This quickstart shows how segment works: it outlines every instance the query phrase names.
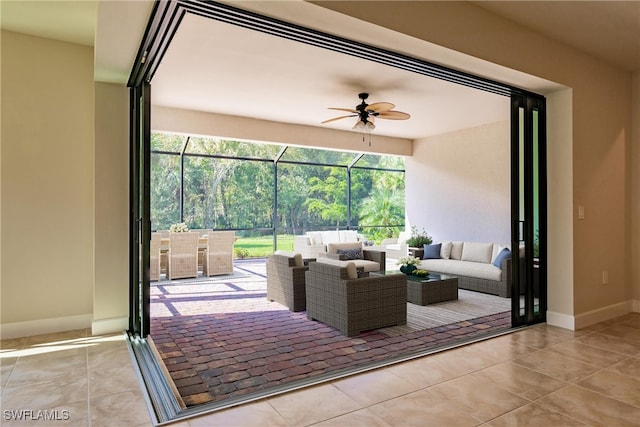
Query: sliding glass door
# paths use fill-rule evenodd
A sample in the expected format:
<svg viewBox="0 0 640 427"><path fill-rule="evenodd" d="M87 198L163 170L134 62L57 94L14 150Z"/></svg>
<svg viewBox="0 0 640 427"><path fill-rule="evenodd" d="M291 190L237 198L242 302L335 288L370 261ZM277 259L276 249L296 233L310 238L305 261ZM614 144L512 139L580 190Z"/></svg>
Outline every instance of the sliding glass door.
<svg viewBox="0 0 640 427"><path fill-rule="evenodd" d="M149 117L149 84L166 50L185 15L192 14L253 29L272 36L290 39L430 77L508 97L512 99L511 140L512 208L511 212L512 258L512 318L514 326L544 321L546 309L546 123L544 97L508 85L401 54L288 23L216 2L196 2L185 0L154 2L154 9L137 56L128 86L132 88L131 115L132 136L131 171L131 330L145 337L149 332L149 246L151 229L149 207L149 148L150 140Z"/></svg>
<svg viewBox="0 0 640 427"><path fill-rule="evenodd" d="M546 231L547 227L546 214L546 123L545 100L542 96L517 94L512 96L511 124L512 130L511 140L512 194L512 306L512 325L517 326L546 321Z"/></svg>
<svg viewBox="0 0 640 427"><path fill-rule="evenodd" d="M149 334L150 322L150 293L149 258L151 229L150 214L150 84L143 83L130 89L130 212L130 317L129 331L145 338Z"/></svg>

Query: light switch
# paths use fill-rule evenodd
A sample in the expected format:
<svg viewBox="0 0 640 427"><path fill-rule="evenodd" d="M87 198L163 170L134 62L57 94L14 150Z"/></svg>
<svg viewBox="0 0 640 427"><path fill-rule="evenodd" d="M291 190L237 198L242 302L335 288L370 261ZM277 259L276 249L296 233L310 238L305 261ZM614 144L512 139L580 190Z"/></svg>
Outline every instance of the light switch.
<svg viewBox="0 0 640 427"><path fill-rule="evenodd" d="M578 219L580 220L584 220L585 218L584 206L580 205L578 207Z"/></svg>

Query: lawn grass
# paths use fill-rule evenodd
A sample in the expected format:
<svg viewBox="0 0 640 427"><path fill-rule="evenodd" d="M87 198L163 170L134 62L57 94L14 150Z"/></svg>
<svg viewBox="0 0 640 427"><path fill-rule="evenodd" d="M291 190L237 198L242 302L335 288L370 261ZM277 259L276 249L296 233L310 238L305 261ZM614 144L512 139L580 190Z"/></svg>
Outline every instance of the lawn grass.
<svg viewBox="0 0 640 427"><path fill-rule="evenodd" d="M234 258L247 258L266 257L274 252L272 236L262 236L258 237L241 237L235 242L234 249ZM293 251L293 247L294 235L278 235L277 238L278 246L276 250Z"/></svg>

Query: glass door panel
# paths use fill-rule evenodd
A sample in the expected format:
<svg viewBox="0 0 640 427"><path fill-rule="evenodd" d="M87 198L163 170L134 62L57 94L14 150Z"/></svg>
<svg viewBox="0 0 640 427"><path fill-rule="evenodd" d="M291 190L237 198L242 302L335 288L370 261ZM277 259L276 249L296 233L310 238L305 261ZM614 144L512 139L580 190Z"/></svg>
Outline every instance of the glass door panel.
<svg viewBox="0 0 640 427"><path fill-rule="evenodd" d="M546 252L545 248L546 226L546 188L545 125L544 98L531 96L513 95L512 100L512 214L513 221L512 238L513 255L512 262L512 320L513 326L535 323L545 320L546 304Z"/></svg>
<svg viewBox="0 0 640 427"><path fill-rule="evenodd" d="M540 218L540 176L539 129L540 125L539 120L539 111L535 106L532 111L532 156L533 165L532 176L532 195L533 213L532 217L533 223L533 235L532 250L533 254L532 273L532 285L533 291L529 303L532 307L534 316L540 315L540 297L539 252Z"/></svg>
<svg viewBox="0 0 640 427"><path fill-rule="evenodd" d="M150 214L150 86L147 82L131 88L131 99L130 170L131 175L130 194L130 299L129 331L142 337L146 337L149 333L150 309L150 275L149 277L151 227Z"/></svg>
<svg viewBox="0 0 640 427"><path fill-rule="evenodd" d="M524 295L525 269L522 261L527 248L526 247L527 243L524 238L525 218L525 186L526 182L525 167L525 149L524 134L525 130L524 117L525 111L523 107L518 107L518 123L519 127L518 146L518 163L519 171L518 175L519 183L518 188L519 192L518 199L519 204L518 215L518 250L513 252L519 256L514 256L512 260L515 264L516 258L518 261L514 268L518 270L519 284L517 288L518 300L517 298L518 311L518 316L521 318L525 316L525 300Z"/></svg>

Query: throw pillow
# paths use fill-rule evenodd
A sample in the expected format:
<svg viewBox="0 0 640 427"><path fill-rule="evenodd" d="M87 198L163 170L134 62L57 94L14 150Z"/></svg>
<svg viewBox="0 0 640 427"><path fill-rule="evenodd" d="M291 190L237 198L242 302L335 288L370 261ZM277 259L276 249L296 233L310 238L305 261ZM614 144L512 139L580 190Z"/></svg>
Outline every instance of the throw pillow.
<svg viewBox="0 0 640 427"><path fill-rule="evenodd" d="M423 257L422 259L439 259L440 257L441 248L442 244L440 243L438 244L434 244L430 245L426 244L423 246L424 250Z"/></svg>
<svg viewBox="0 0 640 427"><path fill-rule="evenodd" d="M351 260L362 259L362 249L360 248L356 248L354 249L337 249L337 253L341 256L342 254L341 259L347 260Z"/></svg>
<svg viewBox="0 0 640 427"><path fill-rule="evenodd" d="M498 255L504 248L508 248L508 246L504 246L499 244L494 244L493 247L491 260L492 264L493 262Z"/></svg>
<svg viewBox="0 0 640 427"><path fill-rule="evenodd" d="M457 242L452 242L452 247L450 255L450 259L461 260L463 248L463 242L461 241L455 241Z"/></svg>
<svg viewBox="0 0 640 427"><path fill-rule="evenodd" d="M509 249L508 248L504 248L496 257L493 263L493 265L499 268L501 268L502 261L505 259L510 259L511 257L511 253Z"/></svg>
<svg viewBox="0 0 640 427"><path fill-rule="evenodd" d="M443 259L449 259L451 255L452 247L452 242L444 242L441 249L440 256Z"/></svg>
<svg viewBox="0 0 640 427"><path fill-rule="evenodd" d="M485 243L465 242L463 246L461 260L466 261L485 263L491 263L491 256L493 248L493 244L489 243Z"/></svg>

